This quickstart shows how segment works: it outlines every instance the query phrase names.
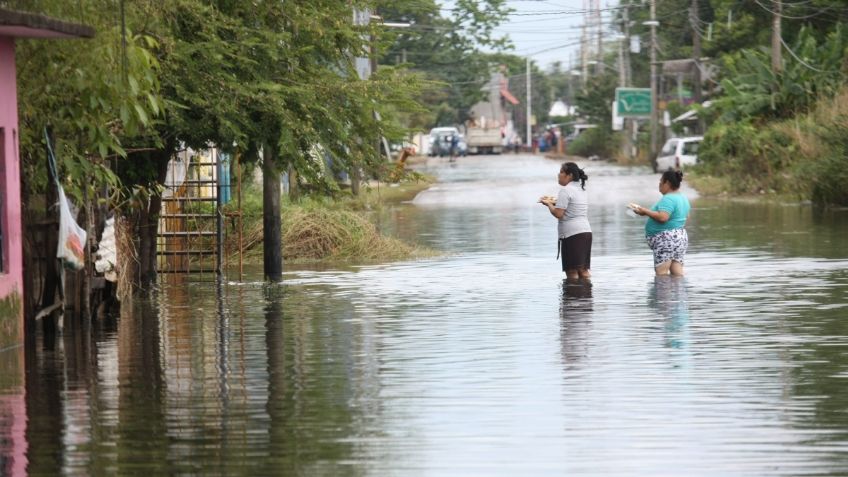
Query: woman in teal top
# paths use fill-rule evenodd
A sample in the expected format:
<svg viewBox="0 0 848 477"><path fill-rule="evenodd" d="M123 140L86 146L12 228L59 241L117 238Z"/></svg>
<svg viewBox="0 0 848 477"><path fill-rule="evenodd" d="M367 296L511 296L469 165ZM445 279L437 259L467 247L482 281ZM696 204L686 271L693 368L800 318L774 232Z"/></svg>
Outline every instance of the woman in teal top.
<svg viewBox="0 0 848 477"><path fill-rule="evenodd" d="M683 268L684 260L688 247L688 236L684 227L689 216L690 204L688 200L679 190L683 177L683 172L670 169L662 174L658 190L664 195L650 210L640 206L633 210L636 214L648 217L645 228L648 245L652 249L655 269L657 275L675 275L682 276L684 272Z"/></svg>

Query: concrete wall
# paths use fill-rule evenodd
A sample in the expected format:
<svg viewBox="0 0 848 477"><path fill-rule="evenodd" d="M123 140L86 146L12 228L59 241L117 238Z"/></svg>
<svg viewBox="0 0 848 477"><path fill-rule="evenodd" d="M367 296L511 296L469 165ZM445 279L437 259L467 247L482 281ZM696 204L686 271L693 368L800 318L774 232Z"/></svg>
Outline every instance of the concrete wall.
<svg viewBox="0 0 848 477"><path fill-rule="evenodd" d="M18 148L18 120L14 39L10 37L0 36L0 127L2 131L0 138L0 205L0 226L2 226L2 238L3 268L0 272L0 350L14 344L22 343L23 337L23 285L19 155Z"/></svg>

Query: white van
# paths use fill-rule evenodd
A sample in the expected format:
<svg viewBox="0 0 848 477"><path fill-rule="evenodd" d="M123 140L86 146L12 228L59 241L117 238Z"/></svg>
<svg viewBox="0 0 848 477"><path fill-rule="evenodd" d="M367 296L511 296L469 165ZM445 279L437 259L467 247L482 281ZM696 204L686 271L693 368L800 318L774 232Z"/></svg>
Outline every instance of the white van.
<svg viewBox="0 0 848 477"><path fill-rule="evenodd" d="M429 141L428 156L444 156L450 154L449 148L450 146L446 143L446 139L454 135L460 136L459 130L455 127L437 127L430 130Z"/></svg>
<svg viewBox="0 0 848 477"><path fill-rule="evenodd" d="M693 136L689 137L672 138L665 143L657 158L657 172L665 171L670 168L675 169L680 169L685 166L697 164L699 146L703 139L703 136Z"/></svg>

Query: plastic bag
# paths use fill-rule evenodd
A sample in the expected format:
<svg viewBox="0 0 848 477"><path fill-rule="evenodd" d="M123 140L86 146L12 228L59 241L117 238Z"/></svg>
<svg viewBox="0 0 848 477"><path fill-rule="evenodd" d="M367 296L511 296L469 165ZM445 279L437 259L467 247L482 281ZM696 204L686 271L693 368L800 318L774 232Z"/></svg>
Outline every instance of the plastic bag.
<svg viewBox="0 0 848 477"><path fill-rule="evenodd" d="M85 264L84 244L86 243L87 235L86 231L79 227L72 216L67 198L62 187L58 185L58 190L60 213L59 236L57 254L57 258L61 259L65 267L74 270L79 270L83 268Z"/></svg>
<svg viewBox="0 0 848 477"><path fill-rule="evenodd" d="M98 246L98 250L96 254L98 258L95 262L95 270L99 273L103 273L106 280L112 282L117 282L117 274L116 270L117 256L117 250L115 236L115 218L113 217L106 221L101 241Z"/></svg>

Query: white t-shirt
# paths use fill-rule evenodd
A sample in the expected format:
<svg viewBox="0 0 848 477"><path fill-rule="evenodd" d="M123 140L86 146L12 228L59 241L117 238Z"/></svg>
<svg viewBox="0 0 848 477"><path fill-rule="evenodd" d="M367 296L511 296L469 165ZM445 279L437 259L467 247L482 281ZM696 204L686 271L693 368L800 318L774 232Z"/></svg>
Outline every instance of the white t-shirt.
<svg viewBox="0 0 848 477"><path fill-rule="evenodd" d="M559 238L566 238L580 233L591 232L590 225L588 219L588 200L586 191L582 189L579 182L570 182L567 186L563 187L559 192L555 207L566 211L562 218L558 222L558 230Z"/></svg>

